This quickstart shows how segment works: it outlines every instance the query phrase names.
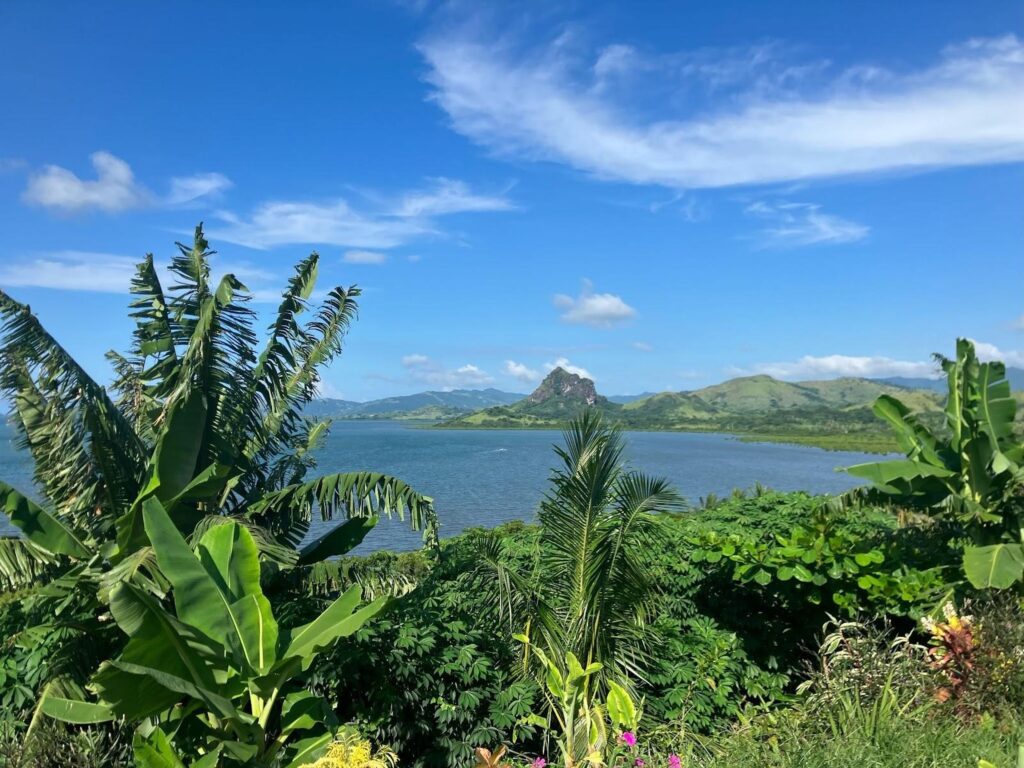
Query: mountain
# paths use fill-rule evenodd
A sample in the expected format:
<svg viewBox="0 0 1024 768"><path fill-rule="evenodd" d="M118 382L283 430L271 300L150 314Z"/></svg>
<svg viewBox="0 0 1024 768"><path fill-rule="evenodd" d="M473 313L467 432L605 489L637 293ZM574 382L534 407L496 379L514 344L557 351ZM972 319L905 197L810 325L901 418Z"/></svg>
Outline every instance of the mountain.
<svg viewBox="0 0 1024 768"><path fill-rule="evenodd" d="M927 389L942 393L947 392L947 383L945 377L936 378L912 377L888 377L874 380L902 388L919 389ZM1014 392L1024 390L1024 368L1007 367L1006 376Z"/></svg>
<svg viewBox="0 0 1024 768"><path fill-rule="evenodd" d="M644 392L644 393L633 395L611 395L607 398L610 402L620 404L625 404L650 397L657 393L649 392Z"/></svg>
<svg viewBox="0 0 1024 768"><path fill-rule="evenodd" d="M306 408L306 414L318 418L353 419L366 418L434 419L447 418L493 406L512 403L522 399L523 395L489 388L481 390L428 391L409 395L384 398L366 402L359 402L326 398L315 399Z"/></svg>
<svg viewBox="0 0 1024 768"><path fill-rule="evenodd" d="M887 394L898 397L927 422L940 423L941 396L928 390L908 389L887 383L854 377L824 381L784 382L765 375L742 377L693 391L657 393L621 404L599 395L592 381L556 368L530 396L510 405L488 408L447 421L440 426L458 428L556 428L584 408L597 408L625 429L729 432L760 439L806 443L835 448L859 448L867 450L889 450L896 447L884 424L874 414L870 406L880 394Z"/></svg>
<svg viewBox="0 0 1024 768"><path fill-rule="evenodd" d="M456 418L442 425L448 427L492 428L509 427L526 427L537 428L559 426L585 408L595 408L612 415L621 410L622 406L612 403L606 398L598 394L593 381L558 367L549 373L533 393L513 404L489 408Z"/></svg>

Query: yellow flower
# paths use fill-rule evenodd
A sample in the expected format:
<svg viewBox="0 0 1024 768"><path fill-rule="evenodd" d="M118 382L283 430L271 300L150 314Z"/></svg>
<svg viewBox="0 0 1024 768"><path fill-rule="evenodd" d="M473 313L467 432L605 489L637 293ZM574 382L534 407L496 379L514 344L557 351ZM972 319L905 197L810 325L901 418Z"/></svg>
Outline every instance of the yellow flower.
<svg viewBox="0 0 1024 768"><path fill-rule="evenodd" d="M324 755L314 762L307 764L303 768L393 768L397 763L397 758L393 752L386 748L381 748L374 754L371 745L367 740L354 737L349 734L342 734L339 739L330 745Z"/></svg>

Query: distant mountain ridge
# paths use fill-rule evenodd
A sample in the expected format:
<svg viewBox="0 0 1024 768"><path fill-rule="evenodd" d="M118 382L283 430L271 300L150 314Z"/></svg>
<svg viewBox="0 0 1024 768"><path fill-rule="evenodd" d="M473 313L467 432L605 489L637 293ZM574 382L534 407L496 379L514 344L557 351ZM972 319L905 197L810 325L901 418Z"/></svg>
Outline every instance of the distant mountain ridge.
<svg viewBox="0 0 1024 768"><path fill-rule="evenodd" d="M310 402L305 411L307 415L317 418L351 419L366 418L402 418L406 419L421 418L428 419L449 417L497 405L510 404L523 398L524 394L507 392L492 388L477 390L426 391L409 395L384 398L366 402L360 402L328 398L320 398Z"/></svg>
<svg viewBox="0 0 1024 768"><path fill-rule="evenodd" d="M765 375L740 377L697 390L657 393L621 404L599 395L592 381L556 368L530 396L513 404L494 406L451 419L440 425L449 428L557 428L583 409L598 409L625 429L681 431L717 431L746 435L754 439L769 439L839 448L854 446L866 450L889 450L896 447L885 426L872 411L873 402L882 394L897 397L926 421L941 423L941 393L926 389L913 389L882 381L860 378L844 378L818 381L784 382Z"/></svg>
<svg viewBox="0 0 1024 768"><path fill-rule="evenodd" d="M946 380L944 376L937 378L911 377L890 377L875 379L874 380L905 388L916 389L927 389L939 392L945 393L947 388ZM1007 367L1006 376L1013 391L1024 390L1024 368Z"/></svg>

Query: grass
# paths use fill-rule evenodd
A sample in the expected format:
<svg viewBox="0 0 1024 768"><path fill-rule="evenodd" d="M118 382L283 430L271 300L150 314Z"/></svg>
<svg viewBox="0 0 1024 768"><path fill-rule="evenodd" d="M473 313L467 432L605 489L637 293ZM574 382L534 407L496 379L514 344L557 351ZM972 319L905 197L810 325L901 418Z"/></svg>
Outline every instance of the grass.
<svg viewBox="0 0 1024 768"><path fill-rule="evenodd" d="M953 717L889 717L874 723L868 720L851 723L841 728L803 722L784 725L774 732L762 730L755 734L736 733L715 744L695 750L682 764L696 768L861 768L977 768L981 759L999 768L1016 768L1019 747L1024 741L1024 726L1014 721L997 722L989 717L970 724L959 723Z"/></svg>
<svg viewBox="0 0 1024 768"><path fill-rule="evenodd" d="M850 451L881 454L899 452L897 441L887 434L869 435L818 434L770 434L750 433L738 435L743 442L764 442L806 445L832 451Z"/></svg>

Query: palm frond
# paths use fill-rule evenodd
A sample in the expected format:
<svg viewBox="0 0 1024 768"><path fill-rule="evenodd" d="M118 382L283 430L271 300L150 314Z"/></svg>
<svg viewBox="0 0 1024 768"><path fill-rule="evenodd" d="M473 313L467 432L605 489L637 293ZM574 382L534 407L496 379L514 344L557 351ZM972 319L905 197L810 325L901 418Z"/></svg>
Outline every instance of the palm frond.
<svg viewBox="0 0 1024 768"><path fill-rule="evenodd" d="M415 530L424 530L425 536L432 531L436 534L437 525L432 499L420 494L402 480L377 472L350 472L322 476L310 481L288 486L267 494L247 508L246 515L292 546L297 546L308 529L308 525L315 509L325 521L341 517L369 517L375 515L397 516L404 520L407 514L411 525Z"/></svg>
<svg viewBox="0 0 1024 768"><path fill-rule="evenodd" d="M5 591L15 591L29 587L52 576L59 570L62 559L35 546L25 539L9 537L0 537L0 590Z"/></svg>
<svg viewBox="0 0 1024 768"><path fill-rule="evenodd" d="M36 460L36 475L57 508L73 509L78 515L90 507L98 507L108 514L92 516L106 525L123 498L131 498L137 493L144 469L145 447L129 422L110 399L105 389L96 383L45 329L29 308L0 291L0 310L2 345L0 349L0 390L13 402L15 421L20 434Z"/></svg>

